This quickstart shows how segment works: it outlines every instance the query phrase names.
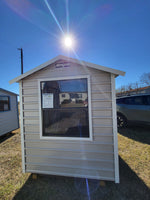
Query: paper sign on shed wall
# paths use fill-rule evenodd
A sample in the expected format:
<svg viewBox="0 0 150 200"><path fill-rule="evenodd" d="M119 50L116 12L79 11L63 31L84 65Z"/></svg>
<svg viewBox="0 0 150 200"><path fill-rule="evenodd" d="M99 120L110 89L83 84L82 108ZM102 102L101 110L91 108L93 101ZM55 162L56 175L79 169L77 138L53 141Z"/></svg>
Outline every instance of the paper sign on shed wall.
<svg viewBox="0 0 150 200"><path fill-rule="evenodd" d="M42 108L53 108L53 93L44 93L42 96L42 101L43 99L42 103L43 101L42 105Z"/></svg>

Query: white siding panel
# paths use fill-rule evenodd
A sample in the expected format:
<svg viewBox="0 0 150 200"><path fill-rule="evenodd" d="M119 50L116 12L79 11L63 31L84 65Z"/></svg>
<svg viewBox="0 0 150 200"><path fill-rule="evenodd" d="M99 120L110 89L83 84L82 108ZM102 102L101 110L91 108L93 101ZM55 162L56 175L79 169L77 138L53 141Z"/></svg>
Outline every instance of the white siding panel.
<svg viewBox="0 0 150 200"><path fill-rule="evenodd" d="M93 117L112 117L112 111L108 110L104 110L100 111L98 110L93 110L92 113Z"/></svg>
<svg viewBox="0 0 150 200"><path fill-rule="evenodd" d="M107 134L112 134L112 127L106 127L108 126L102 127L98 126L100 127L93 127L93 130L94 134L98 134L97 135L102 133Z"/></svg>
<svg viewBox="0 0 150 200"><path fill-rule="evenodd" d="M109 91L108 93L96 91L92 91L92 99L106 99L110 100L111 98L111 94Z"/></svg>
<svg viewBox="0 0 150 200"><path fill-rule="evenodd" d="M82 75L86 75L87 74L86 71L85 71L82 69L81 73L78 71L81 71L72 67L69 68L55 68L55 70L49 69L42 70L28 77L29 80L34 80L36 81L40 76L40 79L47 78L59 77L70 76L74 76L79 75L79 72L81 76Z"/></svg>
<svg viewBox="0 0 150 200"><path fill-rule="evenodd" d="M106 168L110 170L113 168L114 163L109 161L108 162L103 160L104 161L96 161L84 160L78 159L80 160L74 159L68 159L62 158L64 159L58 158L59 159L53 158L52 158L41 156L27 156L26 158L26 162L29 163L37 163L43 165L41 164L49 165L53 165L55 162L55 165L59 166L63 165L64 167L64 165L72 167L77 168L81 165L82 167L86 169L86 168L91 169L91 168L94 169L98 170L98 169L102 168Z"/></svg>
<svg viewBox="0 0 150 200"><path fill-rule="evenodd" d="M83 151L81 152L77 151L79 152L73 151L64 151L52 150L38 149L30 148L26 148L26 155L29 156L27 155L33 156L31 155L36 156L41 156L45 157L46 156L54 158L64 158L64 157L69 159L73 158L71 159L77 159L81 158L83 160L106 160L113 161L114 156L113 154L102 151L103 152L83 152Z"/></svg>
<svg viewBox="0 0 150 200"><path fill-rule="evenodd" d="M23 91L23 95L31 95L29 94L33 95L31 94L37 94L38 96L38 89L36 87L35 89L31 88L29 89L24 89Z"/></svg>
<svg viewBox="0 0 150 200"><path fill-rule="evenodd" d="M106 180L114 180L114 171L94 170L96 169L91 170L87 169L83 169L77 168L79 169L73 168L68 167L68 168L56 166L47 166L41 165L27 164L26 167L26 171L29 172L34 172L47 174L62 175L66 176L83 177L92 178Z"/></svg>
<svg viewBox="0 0 150 200"><path fill-rule="evenodd" d="M39 105L40 104L36 104L32 103L33 104L24 104L23 106L25 110L28 110L31 109L29 110L33 109L38 111Z"/></svg>
<svg viewBox="0 0 150 200"><path fill-rule="evenodd" d="M91 83L98 83L99 84L103 82L104 84L104 82L107 83L105 82L110 82L110 74L108 73L102 74L99 72L98 71L97 75L91 77Z"/></svg>
<svg viewBox="0 0 150 200"><path fill-rule="evenodd" d="M25 125L24 127L24 131L27 132L35 133L39 133L40 130L39 126L33 125Z"/></svg>
<svg viewBox="0 0 150 200"><path fill-rule="evenodd" d="M37 81L33 80L28 80L28 78L26 82L24 79L23 84L23 86L24 88L29 87L37 87Z"/></svg>
<svg viewBox="0 0 150 200"><path fill-rule="evenodd" d="M96 91L94 90L101 92L108 92L109 91L110 93L111 89L111 85L107 85L95 84L90 85L93 87L91 87L92 91Z"/></svg>
<svg viewBox="0 0 150 200"><path fill-rule="evenodd" d="M111 108L111 104L112 106L111 102L105 101L92 101L92 107L106 107Z"/></svg>
<svg viewBox="0 0 150 200"><path fill-rule="evenodd" d="M36 119L24 119L24 125L39 125L39 120L35 118Z"/></svg>
<svg viewBox="0 0 150 200"><path fill-rule="evenodd" d="M38 101L37 96L24 96L24 103L29 102L37 102L38 104Z"/></svg>
<svg viewBox="0 0 150 200"><path fill-rule="evenodd" d="M24 112L24 117L32 117L33 120L35 117L39 117L39 111L35 111L33 112L29 111L27 112L28 111Z"/></svg>
<svg viewBox="0 0 150 200"><path fill-rule="evenodd" d="M73 151L74 149L74 151L78 149L78 151L84 151L95 152L104 151L109 152L113 152L113 145L111 144L91 144L91 145L83 143L77 144L79 143L74 144L70 143L61 143L51 142L51 143L47 141L39 141L41 142L37 141L36 142L30 141L31 142L27 141L26 142L26 146L27 148L32 147L41 148L60 149L60 151L67 150Z"/></svg>
<svg viewBox="0 0 150 200"><path fill-rule="evenodd" d="M113 143L113 136L111 135L110 134L107 138L106 136L108 135L103 134L105 135L98 135L94 136L94 141L102 143ZM25 134L25 140L40 140L40 136L37 132L37 134L26 133L28 134Z"/></svg>
<svg viewBox="0 0 150 200"><path fill-rule="evenodd" d="M107 143L113 143L113 136L111 134L109 135L104 134L103 136L98 135L94 135L94 140L98 142Z"/></svg>
<svg viewBox="0 0 150 200"><path fill-rule="evenodd" d="M86 75L94 75L95 80L101 78L101 82L102 80L106 81L106 80L110 81L110 74L105 72L98 73L100 72L100 71L96 69L86 68L88 67L77 65L79 64L73 64L69 67L65 68L57 68L53 65L50 66L50 68L48 67L35 73L24 79L25 82L27 80L32 81L36 80L40 77L41 78L47 78L60 77L69 76Z"/></svg>
<svg viewBox="0 0 150 200"><path fill-rule="evenodd" d="M98 119L93 119L93 126L97 125L101 125L108 126L106 125L111 126L112 126L112 119L107 119L109 118L104 119L100 118Z"/></svg>

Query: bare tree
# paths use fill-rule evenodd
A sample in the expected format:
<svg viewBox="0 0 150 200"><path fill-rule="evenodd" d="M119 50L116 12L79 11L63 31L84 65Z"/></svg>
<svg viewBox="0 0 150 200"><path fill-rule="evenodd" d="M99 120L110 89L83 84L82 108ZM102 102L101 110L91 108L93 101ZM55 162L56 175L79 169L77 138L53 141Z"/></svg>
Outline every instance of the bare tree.
<svg viewBox="0 0 150 200"><path fill-rule="evenodd" d="M121 86L120 91L122 95L125 94L126 90L126 88L123 84L123 86Z"/></svg>
<svg viewBox="0 0 150 200"><path fill-rule="evenodd" d="M145 74L141 75L140 80L141 83L147 86L150 86L150 72L148 73L143 73Z"/></svg>
<svg viewBox="0 0 150 200"><path fill-rule="evenodd" d="M139 82L135 82L134 85L135 91L136 89L136 94L138 94L140 86Z"/></svg>
<svg viewBox="0 0 150 200"><path fill-rule="evenodd" d="M134 84L130 83L126 86L127 91L129 91L133 89L134 89L133 85Z"/></svg>

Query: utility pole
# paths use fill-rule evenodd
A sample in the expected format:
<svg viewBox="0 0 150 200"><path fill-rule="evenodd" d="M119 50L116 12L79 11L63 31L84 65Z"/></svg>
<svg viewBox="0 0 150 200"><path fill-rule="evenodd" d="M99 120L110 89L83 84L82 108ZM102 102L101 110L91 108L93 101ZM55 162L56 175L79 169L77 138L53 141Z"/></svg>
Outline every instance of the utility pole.
<svg viewBox="0 0 150 200"><path fill-rule="evenodd" d="M23 49L22 48L18 48L19 51L20 49L21 55L21 74L23 74Z"/></svg>

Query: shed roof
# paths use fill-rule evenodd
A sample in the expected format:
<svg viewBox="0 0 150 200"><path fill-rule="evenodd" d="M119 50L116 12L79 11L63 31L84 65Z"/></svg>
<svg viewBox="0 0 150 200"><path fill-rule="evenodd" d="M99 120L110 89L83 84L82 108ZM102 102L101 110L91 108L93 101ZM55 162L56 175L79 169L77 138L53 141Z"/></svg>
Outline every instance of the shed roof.
<svg viewBox="0 0 150 200"><path fill-rule="evenodd" d="M10 85L11 84L15 82L18 82L28 76L46 67L51 64L52 64L57 61L62 60L63 60L74 63L78 64L92 68L100 70L111 73L117 76L120 75L124 76L126 72L118 70L95 64L80 60L68 57L61 55L58 56L40 65L25 73L9 81Z"/></svg>
<svg viewBox="0 0 150 200"><path fill-rule="evenodd" d="M4 89L2 88L0 88L0 91L8 93L14 95L18 96L18 94L12 92Z"/></svg>

